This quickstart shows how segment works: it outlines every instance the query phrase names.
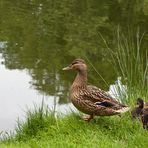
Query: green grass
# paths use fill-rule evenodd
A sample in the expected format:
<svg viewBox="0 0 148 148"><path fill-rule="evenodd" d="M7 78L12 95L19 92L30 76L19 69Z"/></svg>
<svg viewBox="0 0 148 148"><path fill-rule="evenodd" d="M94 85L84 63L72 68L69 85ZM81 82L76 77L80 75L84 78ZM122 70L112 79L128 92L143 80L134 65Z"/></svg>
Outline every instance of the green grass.
<svg viewBox="0 0 148 148"><path fill-rule="evenodd" d="M117 116L107 117L97 117L89 123L85 122L80 118L80 114L72 113L68 115L63 118L58 118L53 120L53 113L49 112L45 115L48 122L46 122L45 118L39 118L42 111L36 108L34 112L32 112L30 116L26 116L30 118L24 123L18 125L20 126L16 131L16 137L6 139L0 143L0 147L5 148L5 147L16 148L36 148L59 147L93 147L106 148L111 147L116 148L127 148L131 147L144 148L148 146L148 141L147 139L148 135L148 131L143 129L141 123L137 120L132 120L130 114L128 113L123 114L121 117ZM43 112L42 112L43 117L45 114ZM37 115L37 111L38 113L40 115Z"/></svg>

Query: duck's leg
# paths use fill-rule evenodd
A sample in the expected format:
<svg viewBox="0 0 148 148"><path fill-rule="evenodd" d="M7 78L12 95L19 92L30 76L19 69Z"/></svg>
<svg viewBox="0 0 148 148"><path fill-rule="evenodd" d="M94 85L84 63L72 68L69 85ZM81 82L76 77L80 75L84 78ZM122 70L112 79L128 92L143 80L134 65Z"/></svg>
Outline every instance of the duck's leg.
<svg viewBox="0 0 148 148"><path fill-rule="evenodd" d="M83 120L89 122L94 118L94 114L93 114L91 115L90 115L83 117Z"/></svg>

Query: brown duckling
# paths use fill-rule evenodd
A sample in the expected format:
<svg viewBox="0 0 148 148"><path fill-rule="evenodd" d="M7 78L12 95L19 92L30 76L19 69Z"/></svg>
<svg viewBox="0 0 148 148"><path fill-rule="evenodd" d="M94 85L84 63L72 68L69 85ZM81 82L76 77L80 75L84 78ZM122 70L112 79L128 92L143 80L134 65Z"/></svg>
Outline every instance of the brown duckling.
<svg viewBox="0 0 148 148"><path fill-rule="evenodd" d="M143 110L144 103L143 99L139 98L137 100L137 105L131 112L132 117L135 118L140 118L142 113L142 108Z"/></svg>
<svg viewBox="0 0 148 148"><path fill-rule="evenodd" d="M141 119L143 124L143 128L146 129L148 129L148 106L145 106L142 111Z"/></svg>
<svg viewBox="0 0 148 148"><path fill-rule="evenodd" d="M148 106L148 103L145 103L142 98L137 98L137 105L131 112L132 117L135 118L140 118L141 117L143 108L145 108L145 106Z"/></svg>
<svg viewBox="0 0 148 148"><path fill-rule="evenodd" d="M137 107L134 108L131 113L133 118L139 118L140 120L140 117L143 125L143 128L146 129L147 128L148 130L148 103L144 103L143 99L139 98L137 100Z"/></svg>
<svg viewBox="0 0 148 148"><path fill-rule="evenodd" d="M75 70L77 71L77 75L71 87L70 92L70 98L74 106L79 110L84 113L89 115L89 117L85 118L84 119L84 120L89 121L95 116L108 116L117 115L124 112L128 111L129 109L127 106L120 103L113 98L106 92L96 87L91 85L87 85L87 66L85 61L81 59L76 59L68 66L62 69L65 70Z"/></svg>

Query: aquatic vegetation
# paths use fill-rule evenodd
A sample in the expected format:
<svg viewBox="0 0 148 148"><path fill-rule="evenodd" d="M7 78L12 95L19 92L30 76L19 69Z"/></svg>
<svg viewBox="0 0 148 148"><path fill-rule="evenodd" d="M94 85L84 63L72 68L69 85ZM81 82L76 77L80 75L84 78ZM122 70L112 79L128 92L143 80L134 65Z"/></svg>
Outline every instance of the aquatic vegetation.
<svg viewBox="0 0 148 148"><path fill-rule="evenodd" d="M100 33L100 35L104 42L107 48L107 52L109 53L112 58L111 57L111 61L114 66L115 71L117 74L117 75L121 77L123 82L127 87L127 92L126 92L128 101L131 101L139 96L146 98L148 98L148 54L147 49L140 48L142 47L143 40L145 36L145 34L140 34L139 30L135 33L130 32L130 31L126 34L120 31L122 30L118 29L116 35L115 42L115 49L110 48L107 42L103 37Z"/></svg>

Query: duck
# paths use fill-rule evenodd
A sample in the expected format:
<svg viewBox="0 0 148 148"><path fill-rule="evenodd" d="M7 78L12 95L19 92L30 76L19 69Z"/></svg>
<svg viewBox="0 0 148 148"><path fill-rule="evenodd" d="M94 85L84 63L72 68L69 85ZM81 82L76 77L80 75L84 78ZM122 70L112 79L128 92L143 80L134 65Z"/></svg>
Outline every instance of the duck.
<svg viewBox="0 0 148 148"><path fill-rule="evenodd" d="M148 103L145 103L142 98L137 98L137 103L135 104L137 104L136 108L135 106L131 112L132 118L134 119L139 118L140 119L142 114L143 108L146 108L143 106L148 106Z"/></svg>
<svg viewBox="0 0 148 148"><path fill-rule="evenodd" d="M139 98L137 98L137 104L136 102L137 106L133 108L133 110L131 112L132 118L134 119L142 117L141 116L144 103L143 99Z"/></svg>
<svg viewBox="0 0 148 148"><path fill-rule="evenodd" d="M144 129L148 129L148 102L143 102L145 101L141 98L137 98L137 107L134 108L131 112L131 114L133 118L134 119L138 118L142 122L143 126Z"/></svg>
<svg viewBox="0 0 148 148"><path fill-rule="evenodd" d="M71 64L64 68L63 67L64 72L66 70L74 70L78 73L77 74L71 86L69 94L70 94L70 99L73 105L80 111L88 115L83 118L84 120L89 122L91 120L96 116L107 116L118 115L122 113L127 112L129 109L130 108L126 105L122 104L112 97L111 95L97 87L92 85L88 85L87 78L87 65L84 59L75 59Z"/></svg>

